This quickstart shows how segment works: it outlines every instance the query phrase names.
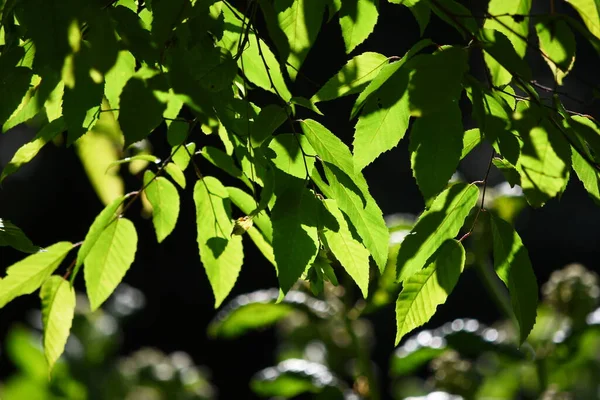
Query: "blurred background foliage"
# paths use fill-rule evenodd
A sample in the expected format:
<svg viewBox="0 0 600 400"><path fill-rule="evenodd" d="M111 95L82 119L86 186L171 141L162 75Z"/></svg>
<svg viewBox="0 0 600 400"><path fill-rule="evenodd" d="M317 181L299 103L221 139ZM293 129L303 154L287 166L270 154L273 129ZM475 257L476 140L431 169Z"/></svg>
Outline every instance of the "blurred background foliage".
<svg viewBox="0 0 600 400"><path fill-rule="evenodd" d="M600 320L598 275L579 264L572 264L552 273L542 288L543 300L538 310L537 322L528 340L520 347L512 321L500 319L489 326L475 319L458 318L437 326L433 321L403 340L389 357L388 370L373 362L373 351L378 340L370 317L381 309L394 303L400 288L394 281L393 267L399 244L412 227L416 217L406 214L389 216L387 223L393 233L388 269L381 275L373 274L369 299L361 300L341 268L334 266L336 286L323 276L321 282L307 281L277 304L278 289L259 290L237 296L223 307L207 327L209 340L232 343L254 331L261 336L274 329L276 342L258 351L273 353L274 365L255 372L247 387L238 390L253 393L242 398L258 397L274 399L301 398L357 400L369 394L374 398L447 400L454 399L597 399L600 387ZM84 296L78 296L73 332L63 356L49 379L48 371L41 347L39 311L29 312L28 325L13 325L2 348L16 370L0 384L0 397L4 400L46 399L124 399L128 400L215 399L220 389L212 384L209 369L194 364L189 355L179 350L168 354L154 348L143 347L127 355L122 355L120 349L123 339L122 325L145 307L145 297L138 289L122 284L103 310L91 313ZM488 190L485 207L489 211L513 222L525 204L519 189L501 184ZM479 258L488 251L486 224L481 224L467 240L468 258L467 267L485 275L485 263ZM231 365L243 366L246 360L234 353L224 355Z"/></svg>

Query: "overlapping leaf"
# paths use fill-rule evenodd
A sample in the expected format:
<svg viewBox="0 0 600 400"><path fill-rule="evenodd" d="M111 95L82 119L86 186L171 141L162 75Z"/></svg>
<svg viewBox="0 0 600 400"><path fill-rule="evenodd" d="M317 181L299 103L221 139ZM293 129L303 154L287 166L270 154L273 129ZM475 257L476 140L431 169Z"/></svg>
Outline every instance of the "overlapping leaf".
<svg viewBox="0 0 600 400"><path fill-rule="evenodd" d="M226 188L215 177L205 177L196 182L194 189L194 201L196 209L197 239L201 259L211 285L215 299L215 307L218 307L227 296L235 284L243 262L242 236L231 235L233 228L229 196Z"/></svg>
<svg viewBox="0 0 600 400"><path fill-rule="evenodd" d="M348 1L343 1L339 13L339 18L342 35L346 49L346 53L350 53L368 37L373 31L378 19L378 6L379 0L350 0Z"/></svg>
<svg viewBox="0 0 600 400"><path fill-rule="evenodd" d="M399 281L404 281L422 269L429 261L431 257L447 239L452 239L457 235L470 211L475 205L478 199L479 191L475 185L471 184L458 183L451 186L436 197L430 208L421 215L412 230L405 238L401 244L397 259L397 273Z"/></svg>
<svg viewBox="0 0 600 400"><path fill-rule="evenodd" d="M461 243L451 239L444 242L433 256L431 261L427 267L415 273L403 282L403 287L396 304L397 330L395 341L397 345L405 334L429 321L436 311L438 306L444 303L456 284L465 264L465 251Z"/></svg>
<svg viewBox="0 0 600 400"><path fill-rule="evenodd" d="M180 202L179 195L175 186L170 181L163 177L156 177L151 171L147 170L144 174L144 191L153 209L152 214L152 219L158 242L162 242L174 229L179 215Z"/></svg>
<svg viewBox="0 0 600 400"><path fill-rule="evenodd" d="M59 242L25 258L10 266L6 271L6 276L0 282L0 308L4 306L18 296L34 293L58 267L67 254L73 247L70 242Z"/></svg>

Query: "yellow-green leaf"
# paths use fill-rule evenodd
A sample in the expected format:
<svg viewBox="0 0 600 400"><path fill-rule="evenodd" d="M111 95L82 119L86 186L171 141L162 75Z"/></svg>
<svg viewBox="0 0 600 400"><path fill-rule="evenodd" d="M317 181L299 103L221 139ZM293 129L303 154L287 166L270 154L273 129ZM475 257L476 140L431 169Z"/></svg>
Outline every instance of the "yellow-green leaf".
<svg viewBox="0 0 600 400"><path fill-rule="evenodd" d="M147 170L144 175L144 179L145 193L153 209L152 214L152 219L158 242L162 242L174 229L178 218L180 206L180 199L176 187L170 181L163 177L155 177L153 172Z"/></svg>

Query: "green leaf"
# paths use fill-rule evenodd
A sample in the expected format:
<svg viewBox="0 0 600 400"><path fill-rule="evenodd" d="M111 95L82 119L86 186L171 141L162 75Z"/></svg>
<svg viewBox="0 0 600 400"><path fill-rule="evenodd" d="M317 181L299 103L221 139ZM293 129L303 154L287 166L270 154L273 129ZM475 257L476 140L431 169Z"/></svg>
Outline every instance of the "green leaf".
<svg viewBox="0 0 600 400"><path fill-rule="evenodd" d="M304 187L305 181L298 178L290 177L286 189L277 196L271 215L273 230L273 248L275 260L278 267L278 277L281 290L285 295L291 288L316 258L319 248L318 229L318 215L321 205L314 193Z"/></svg>
<svg viewBox="0 0 600 400"><path fill-rule="evenodd" d="M298 105L305 108L310 110L320 115L324 115L314 103L307 99L303 97L294 97L289 101L293 104Z"/></svg>
<svg viewBox="0 0 600 400"><path fill-rule="evenodd" d="M112 109L119 109L120 105L120 96L127 82L135 73L135 58L129 51L123 50L119 52L116 62L110 70L105 74L105 95Z"/></svg>
<svg viewBox="0 0 600 400"><path fill-rule="evenodd" d="M403 282L403 287L396 304L397 332L395 342L396 346L406 334L429 321L435 313L439 305L444 304L447 298L453 290L464 267L466 256L462 244L455 240L449 239L443 243L433 256L431 261L427 267L415 273Z"/></svg>
<svg viewBox="0 0 600 400"><path fill-rule="evenodd" d="M397 259L397 273L399 281L404 281L419 271L427 264L431 257L447 239L452 239L458 234L472 208L476 205L480 190L473 184L458 183L451 186L436 197L430 208L421 215L412 230L405 238L401 244Z"/></svg>
<svg viewBox="0 0 600 400"><path fill-rule="evenodd" d="M43 343L45 356L51 370L58 359L63 352L68 339L74 315L76 300L74 288L62 277L55 275L46 280L42 286L40 292L43 327Z"/></svg>
<svg viewBox="0 0 600 400"><path fill-rule="evenodd" d="M237 68L229 50L219 47L209 47L201 45L197 45L183 52L183 61L187 67L191 77L202 87L210 92L218 92L230 87L231 83L236 76Z"/></svg>
<svg viewBox="0 0 600 400"><path fill-rule="evenodd" d="M241 41L245 36L240 33L246 32L247 26L243 15L226 5L222 10L226 28L222 38L219 44L231 52L242 70L245 77L254 84L266 90L277 94L286 102L290 100L292 96L287 87L277 60L265 42L261 39L257 38L252 30L248 31L247 40L243 44L243 52L237 53L240 48ZM232 28L227 28L228 24Z"/></svg>
<svg viewBox="0 0 600 400"><path fill-rule="evenodd" d="M256 208L257 204L255 200L251 195L236 187L227 187L230 199L245 215L250 216ZM252 216L254 225L259 228L262 233L265 237L269 244L273 242L273 230L270 218L265 212L261 212Z"/></svg>
<svg viewBox="0 0 600 400"><path fill-rule="evenodd" d="M107 171L116 166L131 162L142 161L151 162L156 164L160 163L161 160L155 156L150 154L140 154L133 156L124 158L111 163L107 168Z"/></svg>
<svg viewBox="0 0 600 400"><path fill-rule="evenodd" d="M460 158L461 160L465 157L476 147L480 144L483 139L483 136L479 128L474 128L468 130L464 132L463 141L462 153Z"/></svg>
<svg viewBox="0 0 600 400"><path fill-rule="evenodd" d="M411 69L411 77L409 87L409 97L411 116L421 116L443 110L457 103L463 89L463 77L468 68L467 57L467 51L459 47L447 47L431 55L418 55L408 62L406 68Z"/></svg>
<svg viewBox="0 0 600 400"><path fill-rule="evenodd" d="M493 240L494 267L498 276L506 285L510 294L512 307L519 325L519 344L524 342L535 323L538 298L538 284L527 251L517 233L509 223L491 215L491 225Z"/></svg>
<svg viewBox="0 0 600 400"><path fill-rule="evenodd" d="M521 179L518 172L514 166L510 162L505 159L494 158L492 161L494 165L499 169L505 178L508 183L513 187L516 185L521 185Z"/></svg>
<svg viewBox="0 0 600 400"><path fill-rule="evenodd" d="M261 109L261 110L253 124L251 125L250 140L252 147L258 147L268 138L288 119L288 115L285 109L274 104L270 104Z"/></svg>
<svg viewBox="0 0 600 400"><path fill-rule="evenodd" d="M265 258L274 266L277 272L277 265L275 261L273 249L271 243L267 241L267 238L259 230L252 226L247 231L248 235Z"/></svg>
<svg viewBox="0 0 600 400"><path fill-rule="evenodd" d="M464 129L462 123L462 117L459 106L455 105L450 107L445 110L418 118L413 125L410 138L411 165L413 170L413 174L426 203L444 189L458 166L462 152Z"/></svg>
<svg viewBox="0 0 600 400"><path fill-rule="evenodd" d="M217 148L209 146L204 146L200 153L203 157L214 165L226 172L230 175L241 180L243 182L250 188L252 189L253 185L248 178L235 164L233 158L221 150Z"/></svg>
<svg viewBox="0 0 600 400"><path fill-rule="evenodd" d="M282 171L289 175L304 179L314 166L314 151L310 143L305 135L281 134L274 137L267 147L275 153L275 157L271 157L270 160L278 170Z"/></svg>
<svg viewBox="0 0 600 400"><path fill-rule="evenodd" d="M42 128L35 137L35 139L19 148L12 158L10 162L4 167L0 176L0 183L8 176L16 172L25 164L29 163L45 145L65 129L65 125L62 117L51 122Z"/></svg>
<svg viewBox="0 0 600 400"><path fill-rule="evenodd" d="M583 184L588 193L594 200L600 204L600 173L596 168L592 166L571 146L572 154L572 166L574 171L579 179ZM584 117L574 116L573 119L579 126L579 131L582 131L581 127L589 127L593 133L596 133L600 138L600 128L593 122L587 118Z"/></svg>
<svg viewBox="0 0 600 400"><path fill-rule="evenodd" d="M579 14L591 34L600 39L600 5L598 0L565 0L573 6L573 7Z"/></svg>
<svg viewBox="0 0 600 400"><path fill-rule="evenodd" d="M540 207L549 199L563 192L568 182L571 158L571 153L568 143L563 137L560 131L553 126L551 122L544 118L540 119L544 112L531 106L522 113L523 118L517 121L517 130L524 141L518 163L516 167L521 177L521 186L529 204L535 207Z"/></svg>
<svg viewBox="0 0 600 400"><path fill-rule="evenodd" d="M217 308L227 296L235 284L243 263L242 237L238 235L231 235L233 224L231 217L231 210L229 197L227 189L214 177L205 177L195 183L194 192L194 201L196 209L197 237L201 261L205 269L215 297L215 308Z"/></svg>
<svg viewBox="0 0 600 400"><path fill-rule="evenodd" d="M39 288L58 267L67 254L74 246L69 242L59 242L27 257L7 268L5 277L0 280L0 308L4 307L7 303L19 296L32 293Z"/></svg>
<svg viewBox="0 0 600 400"><path fill-rule="evenodd" d="M365 52L353 58L344 65L337 74L327 81L310 100L315 103L321 101L326 101L353 94L359 92L366 87L369 83L387 63L387 57L381 54L373 52Z"/></svg>
<svg viewBox="0 0 600 400"><path fill-rule="evenodd" d="M110 13L116 23L116 30L121 40L122 45L134 55L137 60L143 61L149 65L154 65L159 57L159 53L153 41L152 41L150 32L148 28L136 13L128 8L121 5L115 7L110 7Z"/></svg>
<svg viewBox="0 0 600 400"><path fill-rule="evenodd" d="M343 1L339 14L339 18L342 34L347 54L351 53L355 47L362 43L373 31L378 19L378 0L351 0L347 1Z"/></svg>
<svg viewBox="0 0 600 400"><path fill-rule="evenodd" d="M165 165L165 172L183 189L185 189L186 185L186 179L184 174L182 170L174 163L170 162Z"/></svg>
<svg viewBox="0 0 600 400"><path fill-rule="evenodd" d="M484 50L484 60L488 68L493 86L502 87L511 82L512 76L516 75L527 81L531 80L531 72L529 66L520 56L504 33L496 30L486 29L481 29L479 33L479 39Z"/></svg>
<svg viewBox="0 0 600 400"><path fill-rule="evenodd" d="M335 200L329 199L324 201L326 208L335 218L339 226L339 230L335 231L331 229L324 229L323 234L332 253L359 287L365 299L367 298L369 285L369 252L362 244L354 238L350 230L347 222L344 216L338 207Z"/></svg>
<svg viewBox="0 0 600 400"><path fill-rule="evenodd" d="M288 47L284 49L279 48L282 58L287 60L287 69L291 79L295 80L297 72L300 69L305 58L315 41L321 26L325 9L325 2L320 0L274 0L274 9L277 14L277 21L279 26L287 38Z"/></svg>
<svg viewBox="0 0 600 400"><path fill-rule="evenodd" d="M92 131L79 138L75 144L77 153L92 184L102 203L106 205L124 194L124 184L116 169L107 170L111 164L119 160L119 152L111 138L104 134Z"/></svg>
<svg viewBox="0 0 600 400"><path fill-rule="evenodd" d="M477 21L472 15L469 9L459 2L452 0L436 0L435 2L427 1L427 3L438 17L453 27L464 37L471 37L479 28ZM460 15L460 18L455 17Z"/></svg>
<svg viewBox="0 0 600 400"><path fill-rule="evenodd" d="M152 219L158 242L161 243L174 229L179 215L180 203L179 195L175 186L164 177L156 177L153 172L147 170L144 174L144 191L153 209L152 214Z"/></svg>
<svg viewBox="0 0 600 400"><path fill-rule="evenodd" d="M194 153L197 145L193 142L185 145L181 145L179 148L179 145L173 147L171 160L183 171L185 171L190 163L191 157Z"/></svg>
<svg viewBox="0 0 600 400"><path fill-rule="evenodd" d="M75 267L75 272L79 266L83 264L84 260L95 245L103 231L107 228L108 224L113 221L114 218L118 217L117 211L123 203L126 197L122 196L117 198L105 207L94 220L87 233L77 255L77 259Z"/></svg>
<svg viewBox="0 0 600 400"><path fill-rule="evenodd" d="M409 50L400 60L383 66L378 72L378 73L363 91L359 95L352 109L351 115L351 119L353 119L363 107L365 103L374 92L378 91L381 86L389 79L409 60L420 51L429 46L433 45L433 42L429 39L422 39L414 45Z"/></svg>
<svg viewBox="0 0 600 400"><path fill-rule="evenodd" d="M561 19L541 19L535 26L539 42L540 50L546 62L554 75L556 82L560 85L565 77L571 69L575 61L575 54L576 44L574 35L566 22Z"/></svg>
<svg viewBox="0 0 600 400"><path fill-rule="evenodd" d="M359 171L371 163L381 154L395 147L404 136L409 124L410 117L408 91L408 71L400 69L390 78L383 85L380 89L367 100L365 107L356 125L353 144L355 169Z"/></svg>
<svg viewBox="0 0 600 400"><path fill-rule="evenodd" d="M24 253L34 253L40 250L39 246L35 246L22 230L8 220L0 218L0 246L9 246Z"/></svg>
<svg viewBox="0 0 600 400"><path fill-rule="evenodd" d="M151 34L154 40L159 46L163 45L171 37L173 29L180 23L185 13L186 8L190 7L189 0L154 0L151 2L152 12Z"/></svg>
<svg viewBox="0 0 600 400"><path fill-rule="evenodd" d="M211 323L209 330L210 335L214 337L233 338L241 336L248 331L261 328L265 328L272 325L289 314L294 309L290 305L282 303L277 304L263 303L250 303L234 310L225 318L217 323Z"/></svg>
<svg viewBox="0 0 600 400"><path fill-rule="evenodd" d="M128 80L123 89L120 98L120 107L118 121L125 137L125 145L127 146L145 138L162 122L162 115L167 106L158 100L150 86L149 80L143 79L139 72L135 76Z"/></svg>
<svg viewBox="0 0 600 400"><path fill-rule="evenodd" d="M134 260L137 247L137 234L133 223L125 218L117 218L104 229L92 246L84 261L84 275L91 311L97 310L113 292L122 280Z"/></svg>
<svg viewBox="0 0 600 400"><path fill-rule="evenodd" d="M25 67L15 66L5 67L0 62L0 72L3 78L0 81L0 93L3 93L3 98L0 104L0 125L4 125L4 124L18 108L26 96L30 87L30 83L33 76L32 70Z"/></svg>
<svg viewBox="0 0 600 400"><path fill-rule="evenodd" d="M389 232L386 225L379 207L370 194L366 180L360 172L354 173L354 163L348 147L338 138L321 124L312 120L302 120L302 130L319 156L324 162L325 171L330 186L325 186L313 179L328 198L332 198L336 200L339 208L347 215L362 239L365 246L370 252L379 268L383 270L387 260L388 252Z"/></svg>

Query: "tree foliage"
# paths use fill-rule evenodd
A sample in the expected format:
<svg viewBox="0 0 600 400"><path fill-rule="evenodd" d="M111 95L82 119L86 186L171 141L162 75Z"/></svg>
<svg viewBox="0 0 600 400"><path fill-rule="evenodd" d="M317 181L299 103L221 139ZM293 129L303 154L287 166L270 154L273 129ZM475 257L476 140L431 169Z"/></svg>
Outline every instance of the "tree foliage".
<svg viewBox="0 0 600 400"><path fill-rule="evenodd" d="M33 253L10 267L0 282L0 305L41 288L47 360L53 365L64 347L74 309L73 285L82 268L92 309L98 309L119 284L134 261L137 245L136 227L124 215L138 198L151 213L158 243L164 241L177 226L181 196L194 197L198 251L218 307L233 289L244 261L245 232L272 265L280 283L279 301L301 280L308 280L317 293L325 281L337 284L336 274L345 269L368 301L373 298L372 280L390 268L403 287L397 302L398 338L427 321L451 292L465 266L463 241L483 219L488 171L479 183L454 182L453 176L460 160L483 140L493 146L491 161L512 185L520 185L531 207L540 207L565 191L572 168L596 202L600 200L600 127L592 117L565 110L558 90L575 63L574 31L582 34L596 50L600 50L600 5L597 0L569 0L583 21L557 14L535 18L530 15L531 1L491 0L485 16L474 16L455 0L390 1L410 8L424 32L432 12L460 33L465 41L451 44L420 40L404 56L380 54L361 48L378 22L379 0L316 1L312 0L251 1L243 12L225 0L65 1L23 0L0 2L2 21L0 36L0 123L4 132L23 122L39 125L39 134L17 151L0 176L2 181L32 159L49 141L75 148L100 199L105 205L81 243L58 242L39 251L17 227L0 218L0 244ZM401 245L395 262L388 262L390 231L361 171L407 137L413 174L427 207ZM536 322L537 284L526 249L506 216L491 216L494 270L507 289L522 343ZM348 60L310 99L295 96L291 88L324 23L338 23ZM356 120L352 149L322 123L317 104L357 94L351 114L338 117ZM557 83L551 99L541 94L547 89L536 85L525 57L527 51L540 53ZM144 150L146 138L163 134L173 149L161 160ZM126 162L133 173L143 172L139 190L127 195L118 166ZM226 187L217 177L204 175L205 160L235 179L238 185ZM468 98L477 129L464 130L465 110L458 106L461 97ZM478 77L468 61L477 57L484 59L486 76ZM186 169L194 169L193 196L186 190ZM205 134L219 137L220 147L204 145ZM60 273L53 275L72 249L72 262ZM257 11L263 14L266 28L259 30L255 23ZM299 107L310 110L312 118L297 119ZM253 103L251 93L263 91L265 101Z"/></svg>

